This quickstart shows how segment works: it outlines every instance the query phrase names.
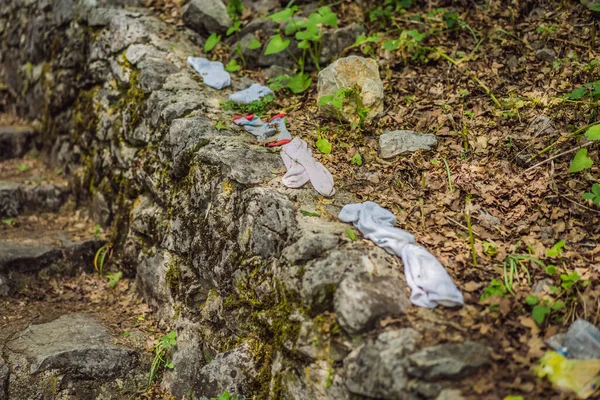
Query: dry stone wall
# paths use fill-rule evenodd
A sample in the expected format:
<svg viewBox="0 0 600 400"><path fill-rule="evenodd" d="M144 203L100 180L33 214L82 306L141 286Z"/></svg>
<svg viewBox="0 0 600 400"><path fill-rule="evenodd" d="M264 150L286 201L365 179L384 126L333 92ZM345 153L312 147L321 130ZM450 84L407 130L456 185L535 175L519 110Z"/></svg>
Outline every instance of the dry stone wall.
<svg viewBox="0 0 600 400"><path fill-rule="evenodd" d="M477 360L460 358L466 350L459 344L440 352L422 352L423 327L398 330L381 328L380 318L400 316L410 308L400 260L367 242L350 240L344 232L349 227L334 220L341 206L356 199L339 192L333 202L324 202L311 188L287 189L279 182L284 169L278 154L256 145L254 137L233 126L223 131L215 128L216 121L231 121L233 115L220 107L231 91L209 89L185 63L187 55L201 55L202 38L190 30L175 30L144 8L123 8L108 2L89 0L4 0L0 13L0 75L7 86L0 94L11 111L31 120L42 133L43 147L52 161L66 170L80 205L88 207L96 220L112 230L111 241L120 257L120 268L136 278L137 288L165 325L175 327L178 339L173 370L165 372L161 385L178 398L218 396L225 391L255 398L321 399L378 398L435 398L453 380L486 364L486 348L481 346ZM462 368L444 370L444 357L457 358ZM305 210L323 210L322 219L301 214ZM233 90L245 87L234 80ZM420 349L418 360L408 357Z"/></svg>

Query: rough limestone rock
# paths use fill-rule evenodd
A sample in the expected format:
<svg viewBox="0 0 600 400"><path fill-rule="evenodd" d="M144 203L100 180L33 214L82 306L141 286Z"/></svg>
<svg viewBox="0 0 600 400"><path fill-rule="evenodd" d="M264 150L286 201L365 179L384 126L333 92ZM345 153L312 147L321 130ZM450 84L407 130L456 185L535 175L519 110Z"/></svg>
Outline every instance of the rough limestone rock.
<svg viewBox="0 0 600 400"><path fill-rule="evenodd" d="M407 371L412 375L428 381L434 381L444 379L456 379L470 374L486 364L490 361L490 352L487 347L479 343L467 341L463 343L458 343L444 344L425 348L416 353L408 356L409 365L407 367Z"/></svg>
<svg viewBox="0 0 600 400"><path fill-rule="evenodd" d="M391 158L404 153L413 152L420 150L429 150L438 143L435 135L431 134L422 134L408 130L397 130L395 131L386 131L379 137L381 152L381 157L385 159Z"/></svg>
<svg viewBox="0 0 600 400"><path fill-rule="evenodd" d="M371 329L380 318L388 316L397 316L404 313L410 306L410 302L406 293L406 286L399 278L384 276L371 275L364 273L356 275L349 276L342 281L336 292L334 301L336 314L341 327L351 334L357 334Z"/></svg>
<svg viewBox="0 0 600 400"><path fill-rule="evenodd" d="M328 250L336 247L339 242L339 237L333 234L321 233L304 235L295 243L285 249L282 254L290 263L297 263L303 261L307 261L321 256Z"/></svg>
<svg viewBox="0 0 600 400"><path fill-rule="evenodd" d="M5 362L1 355L0 357L0 400L7 400L8 390L8 384L9 380L10 372L8 365Z"/></svg>
<svg viewBox="0 0 600 400"><path fill-rule="evenodd" d="M365 32L364 27L357 23L352 23L344 27L326 31L323 35L322 40L322 47L319 62L321 66L324 66L331 62L334 58L341 54L345 49L354 44L358 37Z"/></svg>
<svg viewBox="0 0 600 400"><path fill-rule="evenodd" d="M251 354L249 345L245 344L228 352L217 355L212 361L201 369L198 374L199 378L196 390L199 395L204 395L210 397L217 397L226 391L232 394L247 393L249 382L256 377L257 371L257 367Z"/></svg>
<svg viewBox="0 0 600 400"><path fill-rule="evenodd" d="M379 75L378 65L374 60L367 58L355 56L351 56L339 59L319 72L318 77L318 98L335 94L337 90L343 88L348 89L352 89L360 91L360 97L363 107L368 109L367 115L366 119L370 120L383 111L384 92L383 85ZM350 121L355 121L358 119L356 103L351 96L347 96L340 114L343 119ZM334 118L338 118L338 110L330 105L324 105L319 107L319 113L324 116Z"/></svg>
<svg viewBox="0 0 600 400"><path fill-rule="evenodd" d="M12 272L16 271L25 272L36 269L40 269L50 264L59 260L62 255L61 251L55 247L47 246L36 246L24 245L19 243L7 242L2 241L0 244L0 272Z"/></svg>
<svg viewBox="0 0 600 400"><path fill-rule="evenodd" d="M420 339L420 333L410 328L381 333L375 340L371 341L353 351L344 361L347 376L346 385L352 393L373 398L392 399L403 399L412 398L407 391L410 378L404 370L405 356L414 351Z"/></svg>
<svg viewBox="0 0 600 400"><path fill-rule="evenodd" d="M201 34L224 33L232 23L224 3L220 0L191 0L183 9L182 19L185 25Z"/></svg>
<svg viewBox="0 0 600 400"><path fill-rule="evenodd" d="M49 323L31 326L20 333L6 344L7 361L11 368L9 383L9 398L24 399L37 394L46 392L47 383L54 379L55 392L68 383L73 387L72 381L99 381L118 378L125 378L137 363L137 356L133 350L114 344L113 339L106 329L92 318L84 314L72 314L63 316Z"/></svg>

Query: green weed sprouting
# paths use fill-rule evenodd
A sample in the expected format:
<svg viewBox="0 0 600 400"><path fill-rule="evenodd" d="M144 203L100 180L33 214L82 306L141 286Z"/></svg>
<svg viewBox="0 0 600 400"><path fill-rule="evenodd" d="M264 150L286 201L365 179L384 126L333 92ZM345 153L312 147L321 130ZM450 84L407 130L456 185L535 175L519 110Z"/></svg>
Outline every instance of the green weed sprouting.
<svg viewBox="0 0 600 400"><path fill-rule="evenodd" d="M148 388L152 383L162 368L174 369L174 366L170 358L173 348L177 345L176 332L172 331L160 339L158 343L153 346L154 358L152 362L147 384Z"/></svg>

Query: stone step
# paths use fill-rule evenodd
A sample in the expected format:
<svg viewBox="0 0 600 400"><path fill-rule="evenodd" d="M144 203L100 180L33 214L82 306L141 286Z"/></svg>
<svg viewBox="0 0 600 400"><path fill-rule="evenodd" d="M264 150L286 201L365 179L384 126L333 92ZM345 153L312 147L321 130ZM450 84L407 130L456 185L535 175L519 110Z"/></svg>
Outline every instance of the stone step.
<svg viewBox="0 0 600 400"><path fill-rule="evenodd" d="M25 290L31 281L37 279L40 275L47 276L53 274L68 274L84 271L94 271L93 260L98 249L105 244L105 240L94 237L94 225L86 221L81 222L75 213L70 213L56 213L37 216L19 217L9 225L5 223L0 225L0 296L6 296L14 292Z"/></svg>
<svg viewBox="0 0 600 400"><path fill-rule="evenodd" d="M100 322L88 314L67 314L47 323L30 326L3 343L5 359L0 358L0 399L65 398L89 399L106 397L101 393L122 393L125 389L130 392L121 398L129 398L146 379L146 372L138 367L140 357L137 351L119 344L115 344L116 340Z"/></svg>
<svg viewBox="0 0 600 400"><path fill-rule="evenodd" d="M11 159L0 162L0 218L4 219L14 217L26 213L58 211L68 198L69 189L68 182L54 171L49 170L40 160L32 159Z"/></svg>
<svg viewBox="0 0 600 400"><path fill-rule="evenodd" d="M0 125L0 161L15 158L21 157L34 147L34 140L36 133L32 128L24 126L6 126Z"/></svg>

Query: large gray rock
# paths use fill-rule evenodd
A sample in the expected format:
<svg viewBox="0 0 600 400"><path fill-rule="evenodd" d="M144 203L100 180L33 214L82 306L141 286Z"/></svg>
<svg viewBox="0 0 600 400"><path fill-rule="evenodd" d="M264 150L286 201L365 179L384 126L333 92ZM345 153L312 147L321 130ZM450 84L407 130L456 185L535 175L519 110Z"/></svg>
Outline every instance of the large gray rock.
<svg viewBox="0 0 600 400"><path fill-rule="evenodd" d="M454 379L466 376L474 372L479 368L490 362L490 352L487 347L479 343L469 341L462 343L452 343L439 345L425 348L416 353L412 354L407 358L409 362L407 366L407 371L412 375L428 381L434 381L444 379Z"/></svg>
<svg viewBox="0 0 600 400"><path fill-rule="evenodd" d="M420 339L420 333L410 328L381 333L375 340L371 341L355 350L345 359L344 363L347 378L346 385L352 393L373 398L394 399L411 399L408 390L409 378L404 369L405 357L410 353L414 351Z"/></svg>
<svg viewBox="0 0 600 400"><path fill-rule="evenodd" d="M173 256L166 252L155 251L147 253L140 253L136 273L136 287L145 299L146 303L154 309L159 319L170 320L174 313L173 304L174 303L173 294L178 292L181 278L180 279L181 270L178 262Z"/></svg>
<svg viewBox="0 0 600 400"><path fill-rule="evenodd" d="M383 111L384 92L383 85L379 75L379 69L375 60L356 56L349 56L338 60L319 72L318 77L318 98L335 94L338 89L352 89L360 91L360 97L363 107L368 109L366 119L370 120ZM356 121L360 118L357 113L357 105L353 96L346 96L341 112L330 105L319 106L319 113L324 116L332 118L338 118L338 114L342 118L349 121Z"/></svg>
<svg viewBox="0 0 600 400"><path fill-rule="evenodd" d="M20 192L20 185L13 183L4 183L0 182L0 218L6 218L18 216L22 208Z"/></svg>
<svg viewBox="0 0 600 400"><path fill-rule="evenodd" d="M335 247L339 242L339 237L333 234L321 233L309 234L303 236L295 243L285 249L282 254L290 263L296 263L320 257L325 252Z"/></svg>
<svg viewBox="0 0 600 400"><path fill-rule="evenodd" d="M196 393L209 397L217 397L226 391L232 394L243 394L249 392L249 384L257 375L257 368L256 361L252 355L248 344L244 344L228 352L219 354L208 364L201 368L198 374L198 382L196 388Z"/></svg>
<svg viewBox="0 0 600 400"><path fill-rule="evenodd" d="M38 270L53 263L58 261L62 257L62 253L58 248L47 246L32 246L11 242L0 242L0 272L12 272L17 271L22 272L26 272L34 270Z"/></svg>
<svg viewBox="0 0 600 400"><path fill-rule="evenodd" d="M397 277L371 275L363 273L346 277L341 283L335 294L334 302L336 314L341 327L351 334L357 334L371 329L380 318L388 316L396 316L404 313L410 306L410 302L406 293L406 284Z"/></svg>
<svg viewBox="0 0 600 400"><path fill-rule="evenodd" d="M381 152L381 157L385 159L391 158L403 153L414 152L420 150L429 150L438 143L435 135L431 134L420 134L416 132L408 130L397 130L395 131L386 131L379 137Z"/></svg>
<svg viewBox="0 0 600 400"><path fill-rule="evenodd" d="M136 355L133 350L114 344L112 337L105 328L91 317L84 314L73 314L62 316L51 322L44 324L31 326L20 333L12 340L7 343L6 347L9 353L9 363L17 370L27 371L28 374L35 374L48 370L57 370L74 378L85 379L105 379L118 377L123 375L133 368L136 362ZM16 360L25 362L17 365Z"/></svg>
<svg viewBox="0 0 600 400"><path fill-rule="evenodd" d="M354 44L358 37L365 32L364 27L357 23L351 23L350 25L340 28L326 31L323 35L322 40L322 48L319 60L320 66L323 67L330 63L334 58L338 56L348 47Z"/></svg>
<svg viewBox="0 0 600 400"><path fill-rule="evenodd" d="M201 34L224 33L232 23L231 19L227 13L227 9L221 0L191 0L183 9L182 19L185 25Z"/></svg>

